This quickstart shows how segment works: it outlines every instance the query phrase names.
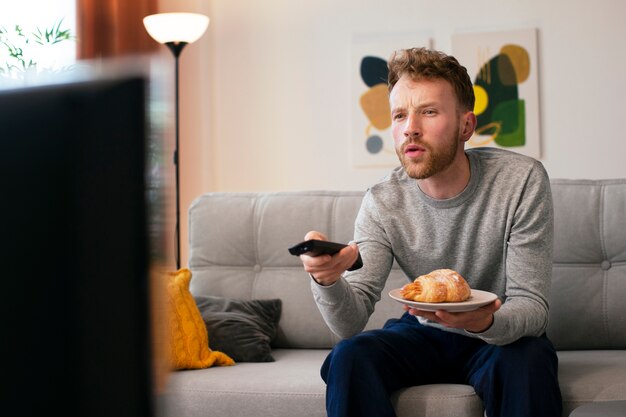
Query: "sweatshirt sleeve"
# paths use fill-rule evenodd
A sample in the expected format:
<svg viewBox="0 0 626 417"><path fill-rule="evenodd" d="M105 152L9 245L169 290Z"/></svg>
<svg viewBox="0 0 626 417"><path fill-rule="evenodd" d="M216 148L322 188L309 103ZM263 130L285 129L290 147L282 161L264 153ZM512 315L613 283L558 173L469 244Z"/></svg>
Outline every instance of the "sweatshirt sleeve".
<svg viewBox="0 0 626 417"><path fill-rule="evenodd" d="M514 219L507 242L506 261L506 298L501 308L494 315L494 322L486 332L471 335L492 344L502 345L510 343L524 336L539 336L545 332L548 324L548 304L552 275L553 235L553 207L549 179L542 165L538 161L529 172L514 214Z"/></svg>
<svg viewBox="0 0 626 417"><path fill-rule="evenodd" d="M380 224L372 196L369 191L365 196L355 223L355 241L358 245L363 262L363 267L359 270L347 272L334 284L330 286L321 286L311 279L311 286L315 301L325 321L333 333L342 338L348 338L362 331L374 309L375 303L379 301L380 297L393 262L393 256L389 242L383 229Z"/></svg>

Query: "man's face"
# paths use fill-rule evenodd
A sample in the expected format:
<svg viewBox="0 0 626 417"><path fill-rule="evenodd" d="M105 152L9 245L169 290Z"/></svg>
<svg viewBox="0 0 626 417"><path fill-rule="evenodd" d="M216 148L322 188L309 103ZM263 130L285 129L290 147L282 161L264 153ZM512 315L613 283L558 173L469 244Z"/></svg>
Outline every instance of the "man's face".
<svg viewBox="0 0 626 417"><path fill-rule="evenodd" d="M453 88L447 81L439 79L414 81L408 75L404 75L397 81L390 94L390 99L392 122L392 133L394 140L396 152L402 165L410 177L417 179L423 179L431 177L447 169L459 154L459 148L465 139L461 139L461 116Z"/></svg>

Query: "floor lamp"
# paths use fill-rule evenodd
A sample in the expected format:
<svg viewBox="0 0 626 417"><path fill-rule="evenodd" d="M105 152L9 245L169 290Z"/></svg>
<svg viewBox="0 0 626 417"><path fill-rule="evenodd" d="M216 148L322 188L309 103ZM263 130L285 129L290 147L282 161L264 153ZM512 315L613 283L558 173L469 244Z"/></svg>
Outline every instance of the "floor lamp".
<svg viewBox="0 0 626 417"><path fill-rule="evenodd" d="M149 35L158 42L167 46L173 54L175 59L175 145L173 161L175 166L176 204L175 248L176 268L180 270L180 202L179 165L179 56L185 46L198 40L205 32L209 23L209 18L205 15L193 13L162 13L147 16L142 20Z"/></svg>

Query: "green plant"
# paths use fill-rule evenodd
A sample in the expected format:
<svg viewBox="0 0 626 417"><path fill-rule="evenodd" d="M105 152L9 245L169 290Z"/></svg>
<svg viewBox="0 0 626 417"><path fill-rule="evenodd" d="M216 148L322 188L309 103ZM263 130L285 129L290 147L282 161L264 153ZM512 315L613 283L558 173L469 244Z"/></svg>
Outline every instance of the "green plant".
<svg viewBox="0 0 626 417"><path fill-rule="evenodd" d="M46 55L46 50L52 46L64 41L76 40L69 29L62 28L63 19L61 19L49 28L42 29L37 27L33 32L27 33L20 25L16 24L12 30L8 30L3 26L0 27L0 75L6 76L12 78L23 78L28 71L37 71L41 70L50 71L55 71L55 68L39 68L38 65Z"/></svg>
<svg viewBox="0 0 626 417"><path fill-rule="evenodd" d="M73 39L69 29L61 29L61 25L64 19L60 19L58 23L52 26L51 30L46 29L43 33L40 28L36 28L36 32L33 32L33 36L35 40L35 42L41 45L50 44L55 44L63 41Z"/></svg>

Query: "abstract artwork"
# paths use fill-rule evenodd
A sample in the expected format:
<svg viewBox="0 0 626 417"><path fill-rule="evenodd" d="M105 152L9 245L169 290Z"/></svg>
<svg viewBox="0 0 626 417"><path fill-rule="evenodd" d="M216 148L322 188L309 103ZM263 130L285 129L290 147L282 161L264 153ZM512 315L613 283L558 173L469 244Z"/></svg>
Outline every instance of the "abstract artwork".
<svg viewBox="0 0 626 417"><path fill-rule="evenodd" d="M430 39L424 35L412 34L377 35L369 34L357 35L353 36L351 73L352 81L352 98L350 103L352 110L352 125L351 146L353 167L391 167L399 165L391 134L391 120L387 84L387 77L388 73L387 60L395 50L406 48L430 46Z"/></svg>
<svg viewBox="0 0 626 417"><path fill-rule="evenodd" d="M466 147L490 146L508 149L536 158L540 158L540 143L537 54L537 34L535 29L470 34L454 35L452 41L453 55L466 67L473 82L476 99L474 111L477 116L477 127L474 135L467 143Z"/></svg>

